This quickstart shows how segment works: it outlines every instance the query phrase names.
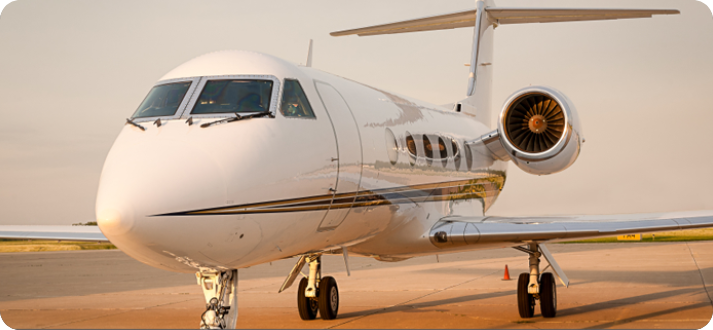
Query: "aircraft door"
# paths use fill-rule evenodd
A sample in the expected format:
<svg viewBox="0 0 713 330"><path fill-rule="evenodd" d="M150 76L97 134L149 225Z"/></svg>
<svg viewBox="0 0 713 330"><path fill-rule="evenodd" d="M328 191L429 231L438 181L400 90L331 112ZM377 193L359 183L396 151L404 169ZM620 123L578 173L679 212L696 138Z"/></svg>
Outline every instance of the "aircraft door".
<svg viewBox="0 0 713 330"><path fill-rule="evenodd" d="M333 229L340 225L350 211L360 186L362 163L362 147L358 127L350 108L339 92L333 86L316 80L315 85L323 105L326 109L333 127L337 144L337 153L335 157L338 164L338 174L329 211L327 213L319 226L319 230L326 230Z"/></svg>

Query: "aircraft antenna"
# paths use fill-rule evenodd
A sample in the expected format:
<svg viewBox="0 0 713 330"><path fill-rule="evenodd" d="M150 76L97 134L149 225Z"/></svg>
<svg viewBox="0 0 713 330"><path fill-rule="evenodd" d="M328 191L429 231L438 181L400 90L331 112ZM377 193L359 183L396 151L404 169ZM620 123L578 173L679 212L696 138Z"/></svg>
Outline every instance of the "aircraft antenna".
<svg viewBox="0 0 713 330"><path fill-rule="evenodd" d="M313 40L311 39L310 38L309 42L307 59L305 67L312 67L312 56L313 44Z"/></svg>

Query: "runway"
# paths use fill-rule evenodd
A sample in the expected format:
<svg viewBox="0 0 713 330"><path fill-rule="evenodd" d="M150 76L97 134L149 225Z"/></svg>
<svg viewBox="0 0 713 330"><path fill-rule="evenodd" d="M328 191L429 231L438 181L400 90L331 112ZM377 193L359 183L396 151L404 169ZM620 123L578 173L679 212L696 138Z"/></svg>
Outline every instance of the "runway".
<svg viewBox="0 0 713 330"><path fill-rule="evenodd" d="M302 321L298 316L296 304L296 285L280 295L276 292L296 260L290 259L240 270L238 328L613 328L701 328L710 322L713 311L713 242L686 243L592 244L553 244L548 246L571 280L570 288L558 287L558 317L550 319L541 318L538 304L534 318L523 320L517 314L516 277L527 268L527 255L512 249L473 252L442 256L417 258L397 263L386 263L367 258L350 257L351 276L347 277L342 257L323 257L323 273L337 278L341 301L338 319L331 321ZM155 269L137 262L119 251L72 251L66 252L10 253L0 255L0 317L11 328L197 328L204 305L202 293L192 274L177 274ZM513 281L502 281L503 267L508 264Z"/></svg>

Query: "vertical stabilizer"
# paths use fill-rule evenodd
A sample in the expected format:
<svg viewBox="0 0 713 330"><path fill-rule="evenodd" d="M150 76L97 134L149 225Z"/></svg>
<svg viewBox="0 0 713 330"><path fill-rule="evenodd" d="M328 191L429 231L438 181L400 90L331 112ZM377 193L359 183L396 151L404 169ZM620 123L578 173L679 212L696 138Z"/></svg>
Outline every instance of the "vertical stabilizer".
<svg viewBox="0 0 713 330"><path fill-rule="evenodd" d="M459 102L461 111L473 115L480 121L492 128L495 126L492 105L493 50L494 30L497 26L507 24L542 23L648 18L654 15L666 15L679 14L679 10L671 9L632 9L572 8L510 8L496 7L493 0L476 0L476 9L378 25L355 29L332 32L331 36L341 36L352 35L367 36L463 28L474 28L468 83L466 98Z"/></svg>
<svg viewBox="0 0 713 330"><path fill-rule="evenodd" d="M493 57L494 25L490 18L488 13L484 8L495 7L491 0L476 0L476 16L470 63L470 69L466 94L467 98L459 102L461 106L462 111L475 116L477 120L492 128L491 116L493 63Z"/></svg>

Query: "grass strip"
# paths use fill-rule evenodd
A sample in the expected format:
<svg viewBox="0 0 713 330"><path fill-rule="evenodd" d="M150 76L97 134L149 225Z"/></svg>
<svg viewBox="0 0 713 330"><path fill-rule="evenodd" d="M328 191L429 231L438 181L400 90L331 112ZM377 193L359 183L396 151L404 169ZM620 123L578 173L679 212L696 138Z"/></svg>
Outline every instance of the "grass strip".
<svg viewBox="0 0 713 330"><path fill-rule="evenodd" d="M46 240L0 240L0 253L25 252L37 252L60 251L94 250L102 250L117 249L113 244L101 242L66 241Z"/></svg>

